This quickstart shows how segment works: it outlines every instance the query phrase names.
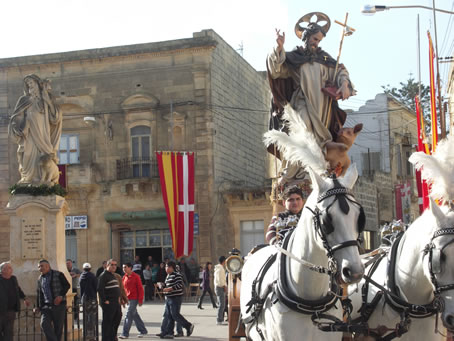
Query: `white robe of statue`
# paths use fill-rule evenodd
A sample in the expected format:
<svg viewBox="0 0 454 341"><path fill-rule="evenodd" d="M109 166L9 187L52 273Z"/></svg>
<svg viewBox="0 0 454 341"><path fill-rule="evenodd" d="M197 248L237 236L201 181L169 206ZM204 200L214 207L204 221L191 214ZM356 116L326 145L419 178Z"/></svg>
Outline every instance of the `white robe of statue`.
<svg viewBox="0 0 454 341"><path fill-rule="evenodd" d="M19 165L19 170L21 177L19 183L30 184L46 184L50 185L57 184L59 176L57 154L60 141L62 125L62 115L49 92L49 82L41 80L37 75L29 75L24 78L24 89L25 95L19 98L15 109L10 121L9 132L15 139L18 144L17 156Z"/></svg>

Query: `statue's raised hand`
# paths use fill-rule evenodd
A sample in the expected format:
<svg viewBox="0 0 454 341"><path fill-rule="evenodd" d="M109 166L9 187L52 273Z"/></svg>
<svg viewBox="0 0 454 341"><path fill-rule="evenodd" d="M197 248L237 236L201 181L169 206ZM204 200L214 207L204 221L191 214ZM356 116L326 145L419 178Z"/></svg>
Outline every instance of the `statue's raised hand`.
<svg viewBox="0 0 454 341"><path fill-rule="evenodd" d="M285 31L284 33L283 31L281 36L280 31L281 30L275 29L276 33L276 37L277 47L279 52L282 51L285 41Z"/></svg>

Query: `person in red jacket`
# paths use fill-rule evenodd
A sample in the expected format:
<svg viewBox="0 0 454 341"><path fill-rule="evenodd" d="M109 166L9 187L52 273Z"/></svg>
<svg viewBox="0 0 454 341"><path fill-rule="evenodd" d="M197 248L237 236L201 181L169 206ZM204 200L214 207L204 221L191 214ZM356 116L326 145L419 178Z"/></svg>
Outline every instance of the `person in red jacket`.
<svg viewBox="0 0 454 341"><path fill-rule="evenodd" d="M148 334L148 332L137 310L137 305L141 306L143 302L144 298L144 292L140 276L131 270L133 267L131 263L125 263L123 266L123 270L125 273L122 280L129 301L128 305L122 333L119 337L121 339L126 339L129 337L129 333L133 320L139 332L140 333L137 337L141 338Z"/></svg>

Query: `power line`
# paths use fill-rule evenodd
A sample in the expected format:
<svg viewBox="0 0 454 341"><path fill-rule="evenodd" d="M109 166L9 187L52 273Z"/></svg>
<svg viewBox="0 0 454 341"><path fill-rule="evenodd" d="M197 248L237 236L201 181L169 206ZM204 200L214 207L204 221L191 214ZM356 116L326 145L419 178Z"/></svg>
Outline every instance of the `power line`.
<svg viewBox="0 0 454 341"><path fill-rule="evenodd" d="M446 45L444 44L448 42L448 36L450 32L451 32L450 27L452 23L452 16L450 16L449 19L447 26L446 31L444 35L444 36L441 49L439 50L441 51L440 54L443 55L444 53L444 49ZM454 7L454 0L451 8L451 12L453 11Z"/></svg>

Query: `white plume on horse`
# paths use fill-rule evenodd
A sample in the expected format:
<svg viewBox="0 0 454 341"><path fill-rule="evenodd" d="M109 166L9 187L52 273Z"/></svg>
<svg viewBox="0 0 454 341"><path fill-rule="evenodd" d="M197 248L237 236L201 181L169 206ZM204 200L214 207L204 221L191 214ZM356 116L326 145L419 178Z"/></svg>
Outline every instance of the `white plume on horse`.
<svg viewBox="0 0 454 341"><path fill-rule="evenodd" d="M413 153L408 161L415 165L416 169L421 170L422 178L427 181L428 184L431 184L430 196L434 199L440 199L447 202L454 199L454 139L452 136L448 136L447 138L439 142L436 150L432 155L428 155L423 152L419 152Z"/></svg>
<svg viewBox="0 0 454 341"><path fill-rule="evenodd" d="M329 163L326 161L322 151L315 137L307 128L300 116L294 111L290 105L286 105L284 112L283 119L288 121L289 133L288 135L284 132L272 130L264 134L264 143L268 146L274 143L283 156L284 158L292 163L299 164L304 168L309 166L314 172L320 175L326 173L326 171L329 167Z"/></svg>

